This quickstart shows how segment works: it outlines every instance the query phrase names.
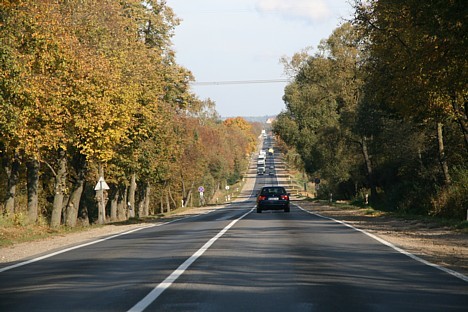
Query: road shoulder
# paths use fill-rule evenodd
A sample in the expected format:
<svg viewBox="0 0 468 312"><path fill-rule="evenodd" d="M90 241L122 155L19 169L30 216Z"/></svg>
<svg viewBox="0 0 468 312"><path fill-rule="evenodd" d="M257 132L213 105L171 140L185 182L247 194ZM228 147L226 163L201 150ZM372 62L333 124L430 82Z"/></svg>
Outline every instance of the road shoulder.
<svg viewBox="0 0 468 312"><path fill-rule="evenodd" d="M306 210L328 217L345 222L357 228L364 230L377 236L391 243L396 246L432 263L442 266L463 274L468 276L468 234L462 233L455 230L432 223L425 222L418 220L408 220L387 216L379 216L367 215L365 209L344 209L302 200L293 202Z"/></svg>

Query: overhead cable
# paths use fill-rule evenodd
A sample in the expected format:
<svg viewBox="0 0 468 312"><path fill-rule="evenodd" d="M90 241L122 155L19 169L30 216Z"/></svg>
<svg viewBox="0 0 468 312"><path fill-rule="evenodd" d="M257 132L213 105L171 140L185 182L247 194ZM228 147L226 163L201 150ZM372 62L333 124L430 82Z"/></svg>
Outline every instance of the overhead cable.
<svg viewBox="0 0 468 312"><path fill-rule="evenodd" d="M276 83L280 83L289 82L289 80L287 79L267 79L263 80L248 80L228 81L217 81L197 82L197 81L190 83L194 86L203 86L222 85L231 85L252 84L259 84Z"/></svg>

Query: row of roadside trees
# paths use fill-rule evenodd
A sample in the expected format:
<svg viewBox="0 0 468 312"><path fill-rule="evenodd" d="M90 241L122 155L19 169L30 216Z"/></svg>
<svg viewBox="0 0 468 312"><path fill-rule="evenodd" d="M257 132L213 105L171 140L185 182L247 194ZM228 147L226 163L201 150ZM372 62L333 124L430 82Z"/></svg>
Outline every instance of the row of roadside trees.
<svg viewBox="0 0 468 312"><path fill-rule="evenodd" d="M108 219L119 220L176 208L188 204L199 185L205 185L207 199L228 180L234 181L240 177L240 168L246 167L246 155L255 149L254 128L242 119L221 121L211 100L200 101L190 91L191 72L176 63L171 44L174 29L179 21L164 1L69 0L65 1L39 0L5 0L0 5L0 156L3 169L0 173L3 215L19 217L27 224L45 220L52 228L64 224L71 227L92 222L105 223ZM99 177L104 177L110 188L107 192L95 192L94 187Z"/></svg>
<svg viewBox="0 0 468 312"><path fill-rule="evenodd" d="M286 88L284 98L287 107L274 125L274 132L290 147L289 158L304 167L311 178L321 178L319 195L328 198L330 193L339 198L363 200L368 193L373 204L404 212L430 214L461 219L465 218L468 205L468 172L467 35L465 2L460 0L440 1L403 1L374 0L370 1L355 1L356 18L336 29L328 39L322 41L314 56L305 50L284 61L286 71L293 79Z"/></svg>

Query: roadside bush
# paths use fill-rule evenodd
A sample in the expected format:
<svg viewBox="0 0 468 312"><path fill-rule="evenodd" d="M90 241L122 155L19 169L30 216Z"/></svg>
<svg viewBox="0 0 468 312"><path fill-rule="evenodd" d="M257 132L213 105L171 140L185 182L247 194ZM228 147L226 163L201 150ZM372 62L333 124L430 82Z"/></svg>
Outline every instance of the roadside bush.
<svg viewBox="0 0 468 312"><path fill-rule="evenodd" d="M382 197L384 209L388 211L397 211L401 213L411 214L428 215L431 208L431 194L434 194L432 184L426 183L422 180L404 180L398 182L392 187L386 190L385 194Z"/></svg>
<svg viewBox="0 0 468 312"><path fill-rule="evenodd" d="M466 218L466 210L468 207L468 170L464 168L460 169L457 169L452 176L453 182L451 185L438 189L437 194L432 199L432 208L429 214L436 216L460 219L462 220Z"/></svg>
<svg viewBox="0 0 468 312"><path fill-rule="evenodd" d="M19 213L16 213L0 215L0 227L4 228L8 227L19 226L25 226L28 224L27 215L21 212L17 212Z"/></svg>

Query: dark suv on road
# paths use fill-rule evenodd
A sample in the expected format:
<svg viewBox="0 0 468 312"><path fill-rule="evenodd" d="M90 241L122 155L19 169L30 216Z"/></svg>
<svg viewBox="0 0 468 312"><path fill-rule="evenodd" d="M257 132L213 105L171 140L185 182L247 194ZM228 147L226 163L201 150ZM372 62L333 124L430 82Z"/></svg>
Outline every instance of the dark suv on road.
<svg viewBox="0 0 468 312"><path fill-rule="evenodd" d="M266 186L261 189L257 196L257 213L261 213L264 210L277 209L281 209L285 212L290 212L290 194L286 192L286 188L279 186Z"/></svg>

